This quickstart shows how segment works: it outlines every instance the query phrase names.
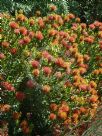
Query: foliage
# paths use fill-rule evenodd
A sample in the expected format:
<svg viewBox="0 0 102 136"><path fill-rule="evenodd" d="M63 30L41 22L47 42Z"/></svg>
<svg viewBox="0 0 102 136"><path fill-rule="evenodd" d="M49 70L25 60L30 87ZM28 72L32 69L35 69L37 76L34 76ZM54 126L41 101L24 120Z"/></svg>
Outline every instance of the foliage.
<svg viewBox="0 0 102 136"><path fill-rule="evenodd" d="M39 17L40 12L36 12L36 15L30 18L28 18L21 13L13 17L8 14L0 14L1 21L0 36L0 94L0 121L2 125L8 122L9 126L9 135L35 135L39 134L44 135L47 133L53 135L64 135L67 131L71 130L80 123L88 120L94 117L99 103L100 98L98 95L100 92L100 86L102 78L102 23L97 21L92 24L87 26L85 23L81 23L79 18L72 14L64 14L60 15L56 14L57 7L51 4L49 7L49 11L48 15L43 17Z"/></svg>

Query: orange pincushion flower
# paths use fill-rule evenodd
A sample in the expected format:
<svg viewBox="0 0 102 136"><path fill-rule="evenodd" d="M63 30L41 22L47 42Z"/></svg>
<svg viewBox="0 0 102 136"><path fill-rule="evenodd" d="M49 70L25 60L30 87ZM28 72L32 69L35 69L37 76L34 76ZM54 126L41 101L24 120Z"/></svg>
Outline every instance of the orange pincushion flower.
<svg viewBox="0 0 102 136"><path fill-rule="evenodd" d="M99 74L102 74L102 68L99 69Z"/></svg>
<svg viewBox="0 0 102 136"><path fill-rule="evenodd" d="M6 48L9 47L10 43L6 41L3 41L1 45Z"/></svg>
<svg viewBox="0 0 102 136"><path fill-rule="evenodd" d="M30 26L33 26L35 23L34 19L30 18L29 21Z"/></svg>
<svg viewBox="0 0 102 136"><path fill-rule="evenodd" d="M92 102L93 103L98 101L98 96L96 95L92 95L90 98L90 102Z"/></svg>
<svg viewBox="0 0 102 136"><path fill-rule="evenodd" d="M62 104L60 108L59 107L59 111L68 112L69 112L70 109L68 105L66 104Z"/></svg>
<svg viewBox="0 0 102 136"><path fill-rule="evenodd" d="M45 85L42 87L42 91L45 93L49 93L51 89L52 88L48 85Z"/></svg>
<svg viewBox="0 0 102 136"><path fill-rule="evenodd" d="M96 88L97 86L97 85L94 81L90 81L90 83L89 83L92 88Z"/></svg>
<svg viewBox="0 0 102 136"><path fill-rule="evenodd" d="M23 120L20 124L21 128L28 127L28 122L25 120Z"/></svg>
<svg viewBox="0 0 102 136"><path fill-rule="evenodd" d="M75 38L73 37L69 37L69 42L73 42L71 43L75 42Z"/></svg>
<svg viewBox="0 0 102 136"><path fill-rule="evenodd" d="M81 42L84 41L84 36L80 36L80 40Z"/></svg>
<svg viewBox="0 0 102 136"><path fill-rule="evenodd" d="M26 21L26 17L22 14L18 14L16 18L18 21Z"/></svg>
<svg viewBox="0 0 102 136"><path fill-rule="evenodd" d="M75 17L75 15L71 13L69 15L68 13L68 17L71 19L74 19Z"/></svg>
<svg viewBox="0 0 102 136"><path fill-rule="evenodd" d="M86 113L86 108L84 107L80 107L80 111L82 114Z"/></svg>
<svg viewBox="0 0 102 136"><path fill-rule="evenodd" d="M80 23L81 19L80 21L80 17L79 19L78 17L74 20L78 23Z"/></svg>
<svg viewBox="0 0 102 136"><path fill-rule="evenodd" d="M80 67L79 70L80 74L83 74L87 72L86 68L84 68Z"/></svg>
<svg viewBox="0 0 102 136"><path fill-rule="evenodd" d="M79 58L76 60L78 65L83 64L83 58Z"/></svg>
<svg viewBox="0 0 102 136"><path fill-rule="evenodd" d="M80 76L79 75L75 75L74 77L73 75L74 82L76 82L80 81Z"/></svg>
<svg viewBox="0 0 102 136"><path fill-rule="evenodd" d="M55 36L57 34L57 30L52 29L48 31L49 36Z"/></svg>
<svg viewBox="0 0 102 136"><path fill-rule="evenodd" d="M36 15L39 16L41 15L41 13L38 9L38 11L36 11Z"/></svg>
<svg viewBox="0 0 102 136"><path fill-rule="evenodd" d="M72 118L73 120L77 120L79 117L78 113L73 113Z"/></svg>
<svg viewBox="0 0 102 136"><path fill-rule="evenodd" d="M76 109L73 110L73 114L77 114L79 117L80 113L80 110L76 108Z"/></svg>
<svg viewBox="0 0 102 136"><path fill-rule="evenodd" d="M85 54L84 56L84 60L87 61L91 60L90 59L89 55Z"/></svg>
<svg viewBox="0 0 102 136"><path fill-rule="evenodd" d="M62 17L59 17L58 19L58 23L59 25L63 25L64 22L63 21Z"/></svg>
<svg viewBox="0 0 102 136"><path fill-rule="evenodd" d="M43 28L45 25L43 19L40 17L38 20L38 24L40 28Z"/></svg>
<svg viewBox="0 0 102 136"><path fill-rule="evenodd" d="M26 34L27 36L27 31L26 27L23 27L23 26L19 28L20 33L25 36Z"/></svg>
<svg viewBox="0 0 102 136"><path fill-rule="evenodd" d="M61 58L57 58L55 62L55 64L56 64L61 67L65 66L63 65L65 64L63 59Z"/></svg>
<svg viewBox="0 0 102 136"><path fill-rule="evenodd" d="M67 119L67 113L62 111L60 111L59 110L58 115L59 118L64 120Z"/></svg>
<svg viewBox="0 0 102 136"><path fill-rule="evenodd" d="M19 25L15 22L13 21L9 23L9 26L14 29L20 28L19 27Z"/></svg>
<svg viewBox="0 0 102 136"><path fill-rule="evenodd" d="M57 29L59 26L57 23L53 23L52 26L52 27Z"/></svg>
<svg viewBox="0 0 102 136"><path fill-rule="evenodd" d="M13 116L12 114L14 120L16 120L20 118L21 114L22 113L17 112L13 112Z"/></svg>
<svg viewBox="0 0 102 136"><path fill-rule="evenodd" d="M63 78L62 77L62 76L61 72L56 72L55 75L57 79Z"/></svg>
<svg viewBox="0 0 102 136"><path fill-rule="evenodd" d="M53 103L50 104L50 108L52 111L56 111L58 107L57 104Z"/></svg>
<svg viewBox="0 0 102 136"><path fill-rule="evenodd" d="M92 72L92 73L96 75L99 75L99 69L98 71L97 69Z"/></svg>
<svg viewBox="0 0 102 136"><path fill-rule="evenodd" d="M75 75L79 75L79 70L77 69L73 69L72 74Z"/></svg>
<svg viewBox="0 0 102 136"><path fill-rule="evenodd" d="M34 76L39 76L39 72L40 73L39 69L34 69L32 73Z"/></svg>
<svg viewBox="0 0 102 136"><path fill-rule="evenodd" d="M90 113L91 117L94 117L96 113L96 109L94 108L95 109L90 109Z"/></svg>
<svg viewBox="0 0 102 136"><path fill-rule="evenodd" d="M78 82L74 82L73 84L74 86L79 88L80 82L76 81Z"/></svg>
<svg viewBox="0 0 102 136"><path fill-rule="evenodd" d="M50 11L56 11L57 9L58 8L54 5L50 5Z"/></svg>
<svg viewBox="0 0 102 136"><path fill-rule="evenodd" d="M64 87L71 87L72 85L70 81L66 81L64 84Z"/></svg>
<svg viewBox="0 0 102 136"><path fill-rule="evenodd" d="M90 89L89 91L92 95L96 95L97 93L98 92L94 89Z"/></svg>
<svg viewBox="0 0 102 136"><path fill-rule="evenodd" d="M86 24L85 23L81 23L81 28L84 29L86 28Z"/></svg>
<svg viewBox="0 0 102 136"><path fill-rule="evenodd" d="M30 128L29 127L25 127L23 128L22 129L23 133L28 135L30 132Z"/></svg>
<svg viewBox="0 0 102 136"><path fill-rule="evenodd" d="M51 120L55 120L56 118L56 114L52 113L50 113L49 118Z"/></svg>
<svg viewBox="0 0 102 136"><path fill-rule="evenodd" d="M94 41L94 37L92 36L88 36L90 37L86 37L85 36L84 41L90 43L91 45Z"/></svg>
<svg viewBox="0 0 102 136"><path fill-rule="evenodd" d="M12 107L8 104L4 104L2 108L1 109L2 112L9 112L11 108Z"/></svg>
<svg viewBox="0 0 102 136"><path fill-rule="evenodd" d="M63 124L66 126L70 125L72 121L71 122L71 118L67 118L64 122Z"/></svg>

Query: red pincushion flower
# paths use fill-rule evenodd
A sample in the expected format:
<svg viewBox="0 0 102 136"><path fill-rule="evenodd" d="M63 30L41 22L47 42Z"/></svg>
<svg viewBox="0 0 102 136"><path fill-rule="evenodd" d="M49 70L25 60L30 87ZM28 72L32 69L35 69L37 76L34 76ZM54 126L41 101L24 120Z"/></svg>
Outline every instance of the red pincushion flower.
<svg viewBox="0 0 102 136"><path fill-rule="evenodd" d="M47 61L51 61L52 60L52 56L46 51L43 51L42 54L43 57L47 59L49 60Z"/></svg>
<svg viewBox="0 0 102 136"><path fill-rule="evenodd" d="M43 67L43 71L46 75L50 75L52 71L50 67Z"/></svg>
<svg viewBox="0 0 102 136"><path fill-rule="evenodd" d="M31 64L33 68L38 68L39 66L39 62L35 60L33 60L32 59Z"/></svg>
<svg viewBox="0 0 102 136"><path fill-rule="evenodd" d="M24 43L26 44L30 43L31 39L27 36L23 38Z"/></svg>
<svg viewBox="0 0 102 136"><path fill-rule="evenodd" d="M16 54L17 52L17 48L14 48L10 49L11 54Z"/></svg>
<svg viewBox="0 0 102 136"><path fill-rule="evenodd" d="M26 85L28 86L26 87L33 88L35 86L34 82L32 80L28 80Z"/></svg>
<svg viewBox="0 0 102 136"><path fill-rule="evenodd" d="M17 34L21 33L20 32L20 30L18 29L14 29L14 33Z"/></svg>
<svg viewBox="0 0 102 136"><path fill-rule="evenodd" d="M15 91L15 89L11 83L7 82L2 82L1 84L6 90L11 91Z"/></svg>
<svg viewBox="0 0 102 136"><path fill-rule="evenodd" d="M5 57L6 56L2 53L0 53L0 59L4 59Z"/></svg>
<svg viewBox="0 0 102 136"><path fill-rule="evenodd" d="M53 103L50 104L50 108L52 111L56 111L58 107L57 104Z"/></svg>
<svg viewBox="0 0 102 136"><path fill-rule="evenodd" d="M42 31L37 31L35 36L37 36L35 37L39 40L42 40L44 38L42 33L40 32Z"/></svg>
<svg viewBox="0 0 102 136"><path fill-rule="evenodd" d="M34 38L35 34L33 31L30 31L28 34L31 39Z"/></svg>
<svg viewBox="0 0 102 136"><path fill-rule="evenodd" d="M25 98L25 94L23 92L19 91L20 92L16 92L16 99L19 101L23 101Z"/></svg>
<svg viewBox="0 0 102 136"><path fill-rule="evenodd" d="M79 85L79 88L84 91L87 91L88 90L88 86L84 84L83 85Z"/></svg>
<svg viewBox="0 0 102 136"><path fill-rule="evenodd" d="M24 45L25 44L23 39L21 39L17 42L21 45Z"/></svg>
<svg viewBox="0 0 102 136"><path fill-rule="evenodd" d="M94 28L95 30L95 25L94 24L90 24L89 27L89 28L93 30Z"/></svg>
<svg viewBox="0 0 102 136"><path fill-rule="evenodd" d="M56 118L56 114L52 113L49 115L49 119L51 120L55 120Z"/></svg>
<svg viewBox="0 0 102 136"><path fill-rule="evenodd" d="M14 29L19 28L19 25L15 22L13 21L9 23L9 26Z"/></svg>

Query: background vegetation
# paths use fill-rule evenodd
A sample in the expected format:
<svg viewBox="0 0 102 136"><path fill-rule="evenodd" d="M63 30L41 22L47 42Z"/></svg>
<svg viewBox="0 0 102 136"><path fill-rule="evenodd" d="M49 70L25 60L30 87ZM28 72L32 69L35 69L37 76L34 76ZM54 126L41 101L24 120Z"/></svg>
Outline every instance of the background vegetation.
<svg viewBox="0 0 102 136"><path fill-rule="evenodd" d="M0 8L1 6L0 12L2 12L7 11L13 15L15 14L15 11L22 9L27 16L32 16L36 10L40 10L43 16L47 14L48 12L48 4L52 3L58 6L58 10L59 8L58 13L64 13L71 12L75 14L81 18L82 22L88 23L92 23L95 19L96 20L102 21L102 0L0 0Z"/></svg>

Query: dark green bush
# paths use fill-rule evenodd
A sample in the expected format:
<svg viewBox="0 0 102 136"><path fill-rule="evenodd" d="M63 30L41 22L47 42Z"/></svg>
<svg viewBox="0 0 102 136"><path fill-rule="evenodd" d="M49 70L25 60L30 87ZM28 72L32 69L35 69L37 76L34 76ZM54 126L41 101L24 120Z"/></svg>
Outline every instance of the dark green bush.
<svg viewBox="0 0 102 136"><path fill-rule="evenodd" d="M54 3L53 4L57 5L58 9L58 13L61 14L59 13L64 13L71 12L75 14L81 18L82 22L88 23L92 23L95 19L96 20L102 21L102 0L0 0L0 8L1 6L0 12L4 12L7 11L13 15L15 14L15 11L17 11L21 9L22 9L27 16L33 16L36 10L40 10L42 14L42 16L45 16L47 14L48 10L48 4Z"/></svg>

